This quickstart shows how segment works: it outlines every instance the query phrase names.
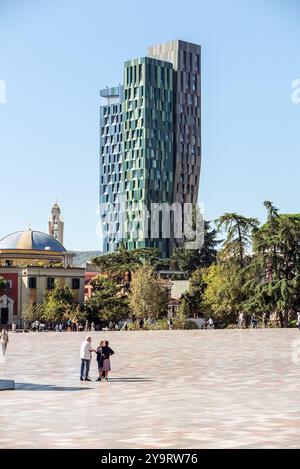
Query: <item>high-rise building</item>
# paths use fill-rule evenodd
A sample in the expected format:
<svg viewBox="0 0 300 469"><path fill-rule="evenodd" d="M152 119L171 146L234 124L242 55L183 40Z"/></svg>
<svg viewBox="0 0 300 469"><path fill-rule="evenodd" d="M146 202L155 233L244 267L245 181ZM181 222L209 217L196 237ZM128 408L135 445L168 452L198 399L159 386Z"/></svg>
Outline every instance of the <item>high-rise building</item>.
<svg viewBox="0 0 300 469"><path fill-rule="evenodd" d="M123 238L122 224L120 207L121 205L121 196L124 190L124 182L122 178L124 159L122 136L122 112L123 88L120 84L119 86L105 89L100 91L100 96L106 99L106 103L100 109L100 215L103 220L103 252L114 252L118 247Z"/></svg>
<svg viewBox="0 0 300 469"><path fill-rule="evenodd" d="M62 244L63 244L64 238L64 222L61 215L61 210L58 204L56 203L55 203L52 208L51 213L48 224L49 230L49 235L51 236Z"/></svg>
<svg viewBox="0 0 300 469"><path fill-rule="evenodd" d="M171 62L174 70L174 150L174 167L175 175L173 191L173 201L181 203L197 203L198 197L199 181L201 161L201 76L200 72L201 56L201 46L189 43L180 40L176 40L168 43L149 47L148 52L150 56Z"/></svg>
<svg viewBox="0 0 300 469"><path fill-rule="evenodd" d="M169 256L175 247L183 244L185 236L175 237L171 214L170 237L163 233L162 219L159 214L149 224L144 214L144 208L150 209L151 204L196 204L198 197L201 157L201 48L197 45L178 40L150 47L148 51L149 56L125 62L123 87L109 88L100 92L101 96L108 99L108 103L101 106L100 173L100 211L106 233L103 238L103 252L110 252L116 250L121 242L129 249L140 247L155 247L159 249L163 257ZM150 232L150 226L153 221L157 224L156 230ZM109 227L113 233L108 232Z"/></svg>
<svg viewBox="0 0 300 469"><path fill-rule="evenodd" d="M173 183L173 71L170 63L146 57L126 62L124 74L123 129L124 158L123 163L125 215L124 219L126 236L124 240L128 249L143 247L156 247L166 256L168 252L168 241L160 236L155 238L151 237L150 227L146 227L146 222L143 218L143 206L150 211L151 203L171 203Z"/></svg>
<svg viewBox="0 0 300 469"><path fill-rule="evenodd" d="M173 201L183 205L188 203L197 204L201 163L201 47L198 45L179 40L175 40L170 42L149 47L147 52L150 56L171 62L174 70L174 125L173 129L174 133L174 172ZM182 238L176 239L173 231L171 231L170 250L182 245L184 241Z"/></svg>

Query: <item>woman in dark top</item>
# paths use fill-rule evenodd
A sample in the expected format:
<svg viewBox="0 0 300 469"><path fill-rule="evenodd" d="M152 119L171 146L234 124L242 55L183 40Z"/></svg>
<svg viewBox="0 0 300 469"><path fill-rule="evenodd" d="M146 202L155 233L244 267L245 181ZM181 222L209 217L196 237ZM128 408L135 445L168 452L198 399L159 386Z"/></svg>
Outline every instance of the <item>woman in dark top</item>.
<svg viewBox="0 0 300 469"><path fill-rule="evenodd" d="M97 356L96 357L97 363L98 361L98 366L99 376L96 381L101 381L102 377L103 369L103 355L102 351L105 344L104 345L104 340L101 340L98 347L96 351Z"/></svg>
<svg viewBox="0 0 300 469"><path fill-rule="evenodd" d="M110 356L114 354L114 352L109 346L109 342L105 340L104 345L102 348L103 362L102 367L102 371L105 372L105 380L108 381L108 372L111 371Z"/></svg>

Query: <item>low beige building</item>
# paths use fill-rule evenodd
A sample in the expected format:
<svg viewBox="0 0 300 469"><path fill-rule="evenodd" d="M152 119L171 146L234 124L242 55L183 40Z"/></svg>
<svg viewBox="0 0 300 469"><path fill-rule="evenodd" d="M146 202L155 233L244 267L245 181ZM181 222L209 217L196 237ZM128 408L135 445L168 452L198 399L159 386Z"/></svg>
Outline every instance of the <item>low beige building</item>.
<svg viewBox="0 0 300 469"><path fill-rule="evenodd" d="M74 304L82 305L84 301L84 285L85 269L72 266L74 254L66 250L62 244L47 234L35 231L27 231L14 233L0 240L0 275L5 283L5 288L0 291L0 326L10 326L14 323L21 327L22 323L22 312L28 304L42 304L45 292L53 289L56 282L61 286L66 285L70 287L74 295Z"/></svg>

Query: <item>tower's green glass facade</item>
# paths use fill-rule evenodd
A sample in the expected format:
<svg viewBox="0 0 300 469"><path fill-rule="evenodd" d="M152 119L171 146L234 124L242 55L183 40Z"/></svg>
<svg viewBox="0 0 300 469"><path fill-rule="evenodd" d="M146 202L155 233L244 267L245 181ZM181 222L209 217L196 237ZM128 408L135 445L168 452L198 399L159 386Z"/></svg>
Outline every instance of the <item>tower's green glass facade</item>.
<svg viewBox="0 0 300 469"><path fill-rule="evenodd" d="M166 62L146 57L126 62L124 70L124 91L122 131L122 137L124 144L123 175L124 176L125 202L124 232L126 236L124 240L126 247L130 249L141 247L157 247L165 258L168 254L169 240L161 237L152 238L147 220L143 216L143 207L150 211L152 203L171 203L173 186L173 72L172 65Z"/></svg>
<svg viewBox="0 0 300 469"><path fill-rule="evenodd" d="M125 62L124 68L123 85L102 90L99 95L108 101L100 109L100 212L102 225L106 232L103 239L103 253L115 251L122 243L129 249L148 247L158 248L163 258L171 255L174 247L184 245L184 218L177 219L171 211L179 209L183 213L185 204L197 204L201 159L201 48L197 45L178 40L149 47L149 56ZM183 229L179 233L175 230L178 226ZM165 231L167 218L170 226ZM165 217L164 210L169 211ZM157 206L153 211L153 204Z"/></svg>

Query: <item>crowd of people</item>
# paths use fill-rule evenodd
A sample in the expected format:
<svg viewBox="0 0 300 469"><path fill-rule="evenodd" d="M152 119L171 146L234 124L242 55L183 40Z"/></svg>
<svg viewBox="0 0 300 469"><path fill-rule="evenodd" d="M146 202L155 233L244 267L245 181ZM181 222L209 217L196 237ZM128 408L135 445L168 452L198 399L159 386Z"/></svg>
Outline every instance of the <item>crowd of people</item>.
<svg viewBox="0 0 300 469"><path fill-rule="evenodd" d="M255 329L260 325L265 328L269 327L270 325L275 323L277 326L278 320L278 318L274 317L273 316L269 314L264 312L261 317L260 322L258 317L253 313L250 318L250 324L247 320L247 316L245 316L244 312L240 311L238 318L237 325L239 329L246 328L248 324L250 328ZM300 312L297 312L297 319L296 324L300 332Z"/></svg>
<svg viewBox="0 0 300 469"><path fill-rule="evenodd" d="M47 324L39 321L35 321L29 324L27 322L25 329L26 331L39 332L53 331L56 332L92 332L104 330L105 331L127 331L129 328L129 323L132 323L132 320L123 320L115 322L111 321L101 322L95 323L95 322L72 320L71 319L65 322L47 323ZM141 329L148 328L146 327L155 323L154 318L140 318L135 321L136 325ZM167 320L169 330L173 330L173 320L170 316Z"/></svg>
<svg viewBox="0 0 300 469"><path fill-rule="evenodd" d="M246 318L244 314L245 313L241 311L239 314L238 319L238 324L237 324L239 329L245 328L247 327L247 323ZM259 326L259 320L255 314L256 313L253 313L250 318L250 322L249 324L250 328L255 329ZM270 317L267 313L263 313L261 320L261 325L265 328L269 326L270 321Z"/></svg>
<svg viewBox="0 0 300 469"><path fill-rule="evenodd" d="M67 321L47 324L39 321L35 321L29 324L26 324L25 331L40 332L50 331L59 332L93 332L103 330L128 330L128 321L120 321L115 323L111 321L108 323L98 323L86 321L81 322L76 320L69 320Z"/></svg>

